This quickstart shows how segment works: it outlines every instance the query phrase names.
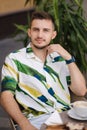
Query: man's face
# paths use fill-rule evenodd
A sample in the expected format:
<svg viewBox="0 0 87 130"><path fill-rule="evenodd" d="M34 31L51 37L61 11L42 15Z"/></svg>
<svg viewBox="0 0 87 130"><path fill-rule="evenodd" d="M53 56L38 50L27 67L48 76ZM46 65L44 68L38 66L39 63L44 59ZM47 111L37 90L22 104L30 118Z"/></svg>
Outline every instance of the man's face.
<svg viewBox="0 0 87 130"><path fill-rule="evenodd" d="M44 20L36 19L32 21L31 27L28 31L28 34L31 39L32 45L37 48L40 49L42 49L49 45L51 40L55 38L56 34L56 31L54 31L54 27L52 22L50 21L52 20L48 20L42 19Z"/></svg>

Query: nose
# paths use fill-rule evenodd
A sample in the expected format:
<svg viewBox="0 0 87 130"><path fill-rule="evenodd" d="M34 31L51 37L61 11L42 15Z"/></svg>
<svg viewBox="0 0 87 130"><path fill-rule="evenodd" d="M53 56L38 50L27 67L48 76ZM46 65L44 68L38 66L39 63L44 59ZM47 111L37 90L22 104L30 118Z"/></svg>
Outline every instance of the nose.
<svg viewBox="0 0 87 130"><path fill-rule="evenodd" d="M42 37L43 35L43 31L41 30L39 30L38 35L38 37Z"/></svg>

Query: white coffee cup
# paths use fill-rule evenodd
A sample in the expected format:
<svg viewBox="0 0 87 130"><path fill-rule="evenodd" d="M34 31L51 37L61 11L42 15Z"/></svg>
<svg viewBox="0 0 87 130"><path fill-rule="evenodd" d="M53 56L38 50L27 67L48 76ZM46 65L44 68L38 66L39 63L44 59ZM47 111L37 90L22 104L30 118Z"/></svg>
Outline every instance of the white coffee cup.
<svg viewBox="0 0 87 130"><path fill-rule="evenodd" d="M73 103L73 109L75 113L79 116L83 118L83 117L87 117L87 101L77 101Z"/></svg>

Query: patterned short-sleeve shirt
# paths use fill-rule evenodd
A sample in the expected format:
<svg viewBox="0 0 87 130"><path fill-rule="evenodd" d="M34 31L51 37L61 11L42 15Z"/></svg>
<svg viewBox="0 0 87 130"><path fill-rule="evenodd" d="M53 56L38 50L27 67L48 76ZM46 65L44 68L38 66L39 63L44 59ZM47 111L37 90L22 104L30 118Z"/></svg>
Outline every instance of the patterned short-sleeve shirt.
<svg viewBox="0 0 87 130"><path fill-rule="evenodd" d="M64 59L59 55L55 52L48 55L47 55L45 63L44 63L34 54L30 44L25 48L23 48L10 54L6 57L5 62L2 68L2 91L8 90L12 92L14 94L15 98L18 102L28 113L32 113L33 115L37 115L43 113L53 112L55 109L59 111L66 110L69 108L70 102L70 96L69 92L68 87L70 83L70 77L68 68L66 63Z"/></svg>

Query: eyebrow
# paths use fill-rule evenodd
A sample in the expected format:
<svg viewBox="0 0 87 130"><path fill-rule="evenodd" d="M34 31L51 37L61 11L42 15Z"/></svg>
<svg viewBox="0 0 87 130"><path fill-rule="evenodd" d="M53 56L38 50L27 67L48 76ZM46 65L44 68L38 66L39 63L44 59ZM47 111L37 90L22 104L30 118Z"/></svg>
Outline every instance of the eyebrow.
<svg viewBox="0 0 87 130"><path fill-rule="evenodd" d="M50 31L52 29L47 28L43 28L43 30L47 30ZM39 28L37 27L30 27L33 29L38 29L39 31Z"/></svg>

